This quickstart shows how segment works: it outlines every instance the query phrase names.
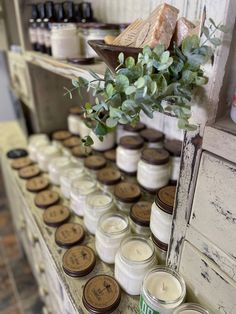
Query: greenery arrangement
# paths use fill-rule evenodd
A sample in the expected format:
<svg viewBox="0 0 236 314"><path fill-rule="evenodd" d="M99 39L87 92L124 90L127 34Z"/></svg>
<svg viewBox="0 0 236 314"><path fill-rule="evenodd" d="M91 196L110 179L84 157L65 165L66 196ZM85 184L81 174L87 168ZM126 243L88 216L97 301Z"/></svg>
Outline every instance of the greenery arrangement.
<svg viewBox="0 0 236 314"><path fill-rule="evenodd" d="M211 60L214 54L214 48L221 44L220 39L214 36L216 31L226 32L225 26L220 24L217 26L211 18L209 27L203 26L201 39L196 35L186 37L183 41L181 47L177 47L174 42L172 51L165 50L163 45L159 45L152 49L148 46L144 47L142 53L139 53L137 61L132 56L125 59L123 53L119 53L119 65L113 74L107 67L103 80L95 73L91 71L90 72L94 79L92 81L88 81L81 77L76 80L72 80L73 88L65 92L72 97L72 92L76 90L80 93L81 88L86 88L89 93L91 89L95 98L95 104L87 103L84 106L86 116L91 121L88 125L101 140L109 132L113 131L118 123L134 125L140 120L140 112L143 111L148 117L152 118L155 111L164 112L178 117L178 127L182 129L195 130L196 126L189 123L191 115L191 103L195 89L207 83L208 79L204 74L202 66ZM90 145L94 142L88 136L84 141L85 145Z"/></svg>

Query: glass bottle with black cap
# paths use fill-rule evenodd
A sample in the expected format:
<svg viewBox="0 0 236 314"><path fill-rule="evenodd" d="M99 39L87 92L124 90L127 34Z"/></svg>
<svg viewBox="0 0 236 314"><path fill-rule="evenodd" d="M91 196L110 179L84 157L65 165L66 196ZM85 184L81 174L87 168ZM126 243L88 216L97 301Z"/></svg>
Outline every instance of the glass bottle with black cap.
<svg viewBox="0 0 236 314"><path fill-rule="evenodd" d="M34 51L37 51L37 22L36 22L38 17L38 13L36 4L31 4L31 18L29 20L29 38L31 46Z"/></svg>
<svg viewBox="0 0 236 314"><path fill-rule="evenodd" d="M44 21L45 25L44 32L44 37L45 49L47 54L51 55L51 27L52 23L56 22L56 17L55 12L54 5L53 1L47 1L45 4L45 16Z"/></svg>
<svg viewBox="0 0 236 314"><path fill-rule="evenodd" d="M45 21L44 23L45 13L45 4L43 3L38 3L37 6L38 15L37 22L37 50L43 53L45 53L44 35Z"/></svg>

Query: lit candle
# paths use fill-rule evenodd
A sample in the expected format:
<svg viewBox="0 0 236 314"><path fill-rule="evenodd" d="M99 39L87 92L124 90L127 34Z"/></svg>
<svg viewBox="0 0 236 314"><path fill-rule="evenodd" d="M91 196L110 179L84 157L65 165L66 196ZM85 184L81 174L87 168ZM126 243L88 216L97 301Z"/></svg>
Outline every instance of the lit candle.
<svg viewBox="0 0 236 314"><path fill-rule="evenodd" d="M173 310L179 306L183 301L185 297L186 289L184 281L180 275L176 272L167 267L163 266L160 266L147 273L144 279L142 289L140 300L140 314L155 313L166 314L173 313Z"/></svg>

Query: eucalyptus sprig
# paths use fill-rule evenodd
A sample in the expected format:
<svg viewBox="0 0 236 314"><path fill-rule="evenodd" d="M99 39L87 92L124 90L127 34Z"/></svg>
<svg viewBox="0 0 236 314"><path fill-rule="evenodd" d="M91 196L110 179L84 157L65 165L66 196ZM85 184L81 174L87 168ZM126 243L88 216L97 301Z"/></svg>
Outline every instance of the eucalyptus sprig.
<svg viewBox="0 0 236 314"><path fill-rule="evenodd" d="M73 89L87 88L88 93L92 90L95 97L95 103L86 103L84 107L88 118L96 123L92 127L95 134L101 138L109 132L114 130L118 123L134 125L140 120L140 112L143 111L148 117L152 118L154 112L158 111L172 115L178 118L178 127L182 129L195 130L196 126L189 123L191 115L191 107L194 90L198 87L206 84L208 80L204 73L202 66L210 61L214 53L214 48L220 44L220 39L215 36L216 31L226 32L225 25L217 25L210 18L210 25L208 29L205 25L202 30L203 32L201 39L196 35L186 37L183 41L181 47L177 47L174 42L173 51L165 50L163 45L158 45L153 49L147 46L139 53L137 61L132 57L125 58L123 53L119 54L119 64L114 73L107 68L103 79L95 73L91 71L90 72L94 79L90 81L80 78L72 81ZM92 143L91 138L87 136L86 143L87 145ZM70 95L72 91L67 91Z"/></svg>

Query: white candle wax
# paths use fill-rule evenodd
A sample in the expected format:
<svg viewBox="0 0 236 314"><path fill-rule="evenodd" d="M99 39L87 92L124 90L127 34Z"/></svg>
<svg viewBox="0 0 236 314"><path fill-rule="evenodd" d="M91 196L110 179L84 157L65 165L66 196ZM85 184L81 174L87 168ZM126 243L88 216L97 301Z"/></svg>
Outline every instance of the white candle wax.
<svg viewBox="0 0 236 314"><path fill-rule="evenodd" d="M125 244L122 248L122 254L128 259L132 261L144 261L151 257L153 253L152 249L151 248L148 244L141 240L133 240L126 243Z"/></svg>
<svg viewBox="0 0 236 314"><path fill-rule="evenodd" d="M95 195L91 197L89 203L91 206L98 207L102 207L108 205L111 201L111 197L107 195Z"/></svg>
<svg viewBox="0 0 236 314"><path fill-rule="evenodd" d="M201 314L201 312L194 310L184 310L179 313L180 314Z"/></svg>
<svg viewBox="0 0 236 314"><path fill-rule="evenodd" d="M116 233L120 231L121 231L127 227L127 222L123 219L119 217L109 217L101 223L101 229L107 233Z"/></svg>
<svg viewBox="0 0 236 314"><path fill-rule="evenodd" d="M156 273L152 273L148 278L146 282L146 288L152 296L153 296L157 299L163 301L170 302L177 299L181 296L182 290L180 283L174 276L168 273L164 272L158 272Z"/></svg>

